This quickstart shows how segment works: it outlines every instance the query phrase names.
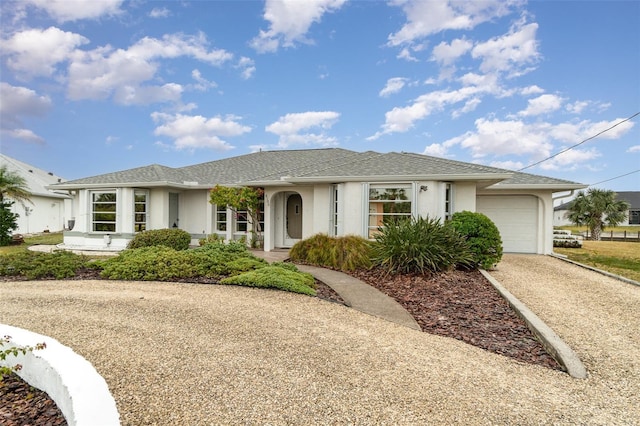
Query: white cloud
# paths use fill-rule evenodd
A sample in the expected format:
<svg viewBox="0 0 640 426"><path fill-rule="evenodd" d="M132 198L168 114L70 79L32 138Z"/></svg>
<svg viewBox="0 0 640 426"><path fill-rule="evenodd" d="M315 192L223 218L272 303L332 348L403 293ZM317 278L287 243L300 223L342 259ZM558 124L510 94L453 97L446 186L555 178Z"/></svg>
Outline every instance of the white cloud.
<svg viewBox="0 0 640 426"><path fill-rule="evenodd" d="M172 59L184 56L190 57L212 65L218 66L232 59L232 54L220 49L208 49L206 37L201 33L196 36L188 36L181 34L164 35L162 39L145 37L127 49L114 49L109 46L100 47L86 52L77 50L72 56L68 78L68 95L71 100L92 99L106 99L112 96L116 102L126 104L145 104L178 100L182 91L181 85L174 83L159 85L143 84L154 79L160 66L159 59Z"/></svg>
<svg viewBox="0 0 640 426"><path fill-rule="evenodd" d="M336 139L325 134L324 131L330 129L340 117L339 113L331 111L311 111L300 113L291 113L281 117L275 122L267 126L264 130L279 136L278 147L285 147L300 144L308 145L309 144L325 146L337 145ZM318 128L320 129L320 133L312 133L307 131Z"/></svg>
<svg viewBox="0 0 640 426"><path fill-rule="evenodd" d="M491 162L489 166L499 168L510 170L517 170L521 169L526 166L522 163L523 162L508 160L504 161L499 161Z"/></svg>
<svg viewBox="0 0 640 426"><path fill-rule="evenodd" d="M490 93L500 94L501 90L497 85L495 76L488 75L482 76L468 74L463 79L468 85L457 90L445 91L433 91L416 98L412 104L405 107L396 107L385 114L385 123L381 126L382 130L367 138L367 140L375 140L385 134L405 132L413 128L416 122L424 119L433 113L441 111L447 106L462 102L466 104L455 113L456 117L463 113L471 111L480 103L480 96Z"/></svg>
<svg viewBox="0 0 640 426"><path fill-rule="evenodd" d="M149 13L150 18L166 18L170 16L171 14L170 10L168 8L164 7L158 8L160 7L155 7L157 8L153 8Z"/></svg>
<svg viewBox="0 0 640 426"><path fill-rule="evenodd" d="M205 91L211 88L217 87L217 85L214 81L210 81L204 78L201 73L197 68L192 71L192 78L198 83L193 87L197 90L201 91Z"/></svg>
<svg viewBox="0 0 640 426"><path fill-rule="evenodd" d="M31 130L23 128L22 117L34 116L36 117L45 115L49 111L52 106L51 99L47 96L38 95L35 91L24 87L14 86L4 82L0 82L0 128L4 136L9 138L22 140L28 142L44 142L43 138L37 135Z"/></svg>
<svg viewBox="0 0 640 426"><path fill-rule="evenodd" d="M628 148L626 152L631 153L635 153L640 152L640 145L636 145L634 146L630 146L632 147Z"/></svg>
<svg viewBox="0 0 640 426"><path fill-rule="evenodd" d="M567 122L558 124L550 128L550 137L556 140L569 143L577 143L592 137L622 121L623 119L620 118L608 121L593 122L586 120L579 122ZM635 124L631 121L627 121L598 136L598 138L607 139L618 139L628 132Z"/></svg>
<svg viewBox="0 0 640 426"><path fill-rule="evenodd" d="M466 101L463 107L455 110L452 113L452 118L457 118L462 115L474 111L481 102L481 100L480 99L476 97Z"/></svg>
<svg viewBox="0 0 640 426"><path fill-rule="evenodd" d="M501 0L477 1L435 1L413 0L393 0L390 5L402 7L408 22L396 33L389 35L388 43L391 47L414 42L425 37L447 30L469 30L481 23L510 13L513 6L522 3L518 0L505 1Z"/></svg>
<svg viewBox="0 0 640 426"><path fill-rule="evenodd" d="M259 34L251 42L251 46L260 53L277 51L279 47L291 47L298 43L310 43L306 36L312 24L320 21L325 13L330 13L339 9L343 6L346 0L267 0L265 6L264 19L270 22L270 28L266 31L260 30Z"/></svg>
<svg viewBox="0 0 640 426"><path fill-rule="evenodd" d="M524 110L519 112L518 115L523 116L534 116L549 113L557 110L561 108L563 100L562 98L556 95L549 94L545 94L530 100L529 99L527 108Z"/></svg>
<svg viewBox="0 0 640 426"><path fill-rule="evenodd" d="M235 137L250 132L251 128L243 125L239 123L240 117L232 115L224 117L217 116L209 118L198 115L192 116L180 114L171 114L156 112L151 114L153 121L159 124L154 131L155 136L164 136L173 139L173 144L176 149L180 150L187 149L191 150L199 148L206 148L218 150L228 150L234 148L221 138Z"/></svg>
<svg viewBox="0 0 640 426"><path fill-rule="evenodd" d="M482 118L475 121L476 132L469 132L444 142L449 145L457 144L466 149L470 150L474 158L480 158L490 155L500 156L507 155L529 155L540 159L550 156L553 146L548 135L551 126L546 123L529 124L516 120L503 121L496 119L490 120Z"/></svg>
<svg viewBox="0 0 640 426"><path fill-rule="evenodd" d="M434 156L439 157L444 157L446 156L448 151L447 147L442 144L432 143L434 144L429 145L424 149L423 154L426 155Z"/></svg>
<svg viewBox="0 0 640 426"><path fill-rule="evenodd" d="M379 96L383 97L387 97L391 95L399 92L407 83L408 79L400 77L395 77L387 80L386 86L379 92Z"/></svg>
<svg viewBox="0 0 640 426"><path fill-rule="evenodd" d="M23 0L27 3L36 7L44 10L53 18L58 22L74 21L84 19L96 19L105 16L114 16L122 13L120 7L124 0L102 0L98 1L94 0Z"/></svg>
<svg viewBox="0 0 640 426"><path fill-rule="evenodd" d="M2 41L2 54L8 56L7 64L10 69L16 72L16 77L21 78L35 76L49 76L55 73L57 64L68 60L74 50L79 46L90 42L87 38L75 33L63 31L55 27L50 27L45 30L33 29L17 32L10 38Z"/></svg>
<svg viewBox="0 0 640 426"><path fill-rule="evenodd" d="M588 149L573 149L562 153L551 159L540 164L539 167L544 170L559 170L568 171L575 170L585 164L589 167L589 162L601 156L600 152L594 148Z"/></svg>
<svg viewBox="0 0 640 426"><path fill-rule="evenodd" d="M247 57L241 57L235 67L236 68L241 70L241 77L246 80L252 78L255 73L256 69L255 64L253 60Z"/></svg>
<svg viewBox="0 0 640 426"><path fill-rule="evenodd" d="M538 23L532 23L528 24L518 23L512 27L508 33L502 36L493 38L485 42L476 44L472 50L472 57L481 60L480 69L483 72L506 72L510 75L520 75L530 69L522 67L536 63L539 59L540 55L538 51L538 43L536 39L536 34L538 27Z"/></svg>
<svg viewBox="0 0 640 426"><path fill-rule="evenodd" d="M532 85L524 88L520 90L520 94L524 96L539 94L541 94L545 92L545 90L536 85Z"/></svg>
<svg viewBox="0 0 640 426"><path fill-rule="evenodd" d="M577 101L570 104L567 104L565 108L568 112L576 114L580 114L585 108L591 104L591 102L589 101Z"/></svg>
<svg viewBox="0 0 640 426"><path fill-rule="evenodd" d="M473 44L469 41L465 39L455 39L450 43L442 42L433 48L431 59L436 62L444 66L450 66L460 57L468 52L472 48Z"/></svg>

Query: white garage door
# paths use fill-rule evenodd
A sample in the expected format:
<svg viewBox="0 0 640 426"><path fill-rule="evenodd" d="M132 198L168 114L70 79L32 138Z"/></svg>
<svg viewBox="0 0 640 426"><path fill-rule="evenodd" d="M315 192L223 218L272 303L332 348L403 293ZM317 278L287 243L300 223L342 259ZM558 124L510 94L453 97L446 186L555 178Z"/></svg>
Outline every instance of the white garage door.
<svg viewBox="0 0 640 426"><path fill-rule="evenodd" d="M476 211L487 215L496 225L500 232L503 243L503 252L528 253L537 253L538 227L538 202L536 197L532 196L477 196Z"/></svg>

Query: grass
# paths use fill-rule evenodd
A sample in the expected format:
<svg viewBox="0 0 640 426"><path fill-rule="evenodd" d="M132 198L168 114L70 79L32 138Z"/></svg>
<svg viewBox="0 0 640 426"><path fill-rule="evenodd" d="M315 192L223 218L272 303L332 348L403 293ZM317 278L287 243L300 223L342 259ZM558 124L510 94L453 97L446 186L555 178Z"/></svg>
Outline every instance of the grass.
<svg viewBox="0 0 640 426"><path fill-rule="evenodd" d="M558 248L554 248L554 252L565 255L571 260L591 266L640 282L640 243L631 242L591 241L585 240L581 249Z"/></svg>
<svg viewBox="0 0 640 426"><path fill-rule="evenodd" d="M63 232L57 232L55 233L45 233L29 236L25 236L23 243L18 245L13 245L0 247L0 255L18 252L27 250L28 247L34 245L54 245L59 244L63 242Z"/></svg>

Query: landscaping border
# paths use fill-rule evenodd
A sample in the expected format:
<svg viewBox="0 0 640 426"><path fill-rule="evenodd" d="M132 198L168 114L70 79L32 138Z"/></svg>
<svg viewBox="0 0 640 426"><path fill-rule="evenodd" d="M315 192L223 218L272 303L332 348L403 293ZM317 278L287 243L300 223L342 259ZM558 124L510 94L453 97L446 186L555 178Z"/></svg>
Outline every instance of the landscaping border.
<svg viewBox="0 0 640 426"><path fill-rule="evenodd" d="M53 338L35 333L24 329L0 323L0 335L11 336L11 341L4 345L8 348L15 347L34 346L38 343L46 343L45 349L20 354L16 357L10 356L0 363L9 367L19 363L23 368L16 372L25 382L47 393L56 404L70 426L113 426L120 425L119 414L114 400L104 379L87 360Z"/></svg>
<svg viewBox="0 0 640 426"><path fill-rule="evenodd" d="M515 311L526 323L530 330L535 334L552 357L565 368L568 374L572 377L582 379L587 378L587 370L575 352L548 326L535 314L530 310L518 299L513 295L486 271L481 269L480 271Z"/></svg>
<svg viewBox="0 0 640 426"><path fill-rule="evenodd" d="M640 282L618 275L587 265L574 261L563 255L557 253L553 253L548 256L550 256L572 264L601 274L633 285L640 286Z"/></svg>

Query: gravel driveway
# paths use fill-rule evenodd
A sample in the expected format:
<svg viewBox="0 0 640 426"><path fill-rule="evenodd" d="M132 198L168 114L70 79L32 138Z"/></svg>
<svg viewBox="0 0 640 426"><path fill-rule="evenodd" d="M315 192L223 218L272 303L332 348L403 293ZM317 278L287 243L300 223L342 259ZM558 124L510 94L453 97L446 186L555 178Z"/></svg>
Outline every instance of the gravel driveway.
<svg viewBox="0 0 640 426"><path fill-rule="evenodd" d="M295 294L238 287L158 283L135 283L104 281L53 281L0 283L0 321L54 337L86 357L105 378L115 398L124 425L163 424L482 424L576 424L629 425L640 420L640 289L548 257L507 255L492 275L532 309L576 351L590 372L586 380L574 379L561 372L518 362L454 340L423 333L373 317L343 306Z"/></svg>

